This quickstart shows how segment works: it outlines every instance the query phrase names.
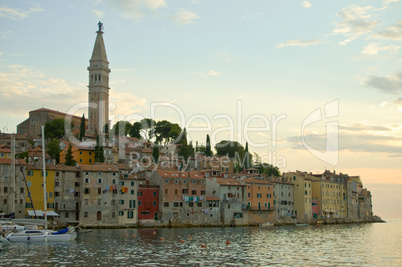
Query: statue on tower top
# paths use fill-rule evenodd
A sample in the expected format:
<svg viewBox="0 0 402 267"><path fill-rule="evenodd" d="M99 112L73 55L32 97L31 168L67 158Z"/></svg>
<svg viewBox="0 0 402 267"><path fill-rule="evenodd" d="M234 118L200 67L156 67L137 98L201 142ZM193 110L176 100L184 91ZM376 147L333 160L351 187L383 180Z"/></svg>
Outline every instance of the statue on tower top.
<svg viewBox="0 0 402 267"><path fill-rule="evenodd" d="M103 29L103 22L102 24L100 20L98 23L99 31L102 31Z"/></svg>

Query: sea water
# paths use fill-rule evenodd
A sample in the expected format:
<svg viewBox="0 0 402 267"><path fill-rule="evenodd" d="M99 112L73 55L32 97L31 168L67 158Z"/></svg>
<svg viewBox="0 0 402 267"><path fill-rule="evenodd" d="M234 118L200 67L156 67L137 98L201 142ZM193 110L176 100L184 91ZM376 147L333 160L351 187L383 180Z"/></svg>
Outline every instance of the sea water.
<svg viewBox="0 0 402 267"><path fill-rule="evenodd" d="M0 266L178 266L265 266L269 265L280 266L402 266L402 219L389 220L385 223L370 223L364 224L273 227L258 228L254 227L184 228L169 229L165 228L153 229L95 229L90 232L80 233L75 241L63 243L13 243L0 253Z"/></svg>

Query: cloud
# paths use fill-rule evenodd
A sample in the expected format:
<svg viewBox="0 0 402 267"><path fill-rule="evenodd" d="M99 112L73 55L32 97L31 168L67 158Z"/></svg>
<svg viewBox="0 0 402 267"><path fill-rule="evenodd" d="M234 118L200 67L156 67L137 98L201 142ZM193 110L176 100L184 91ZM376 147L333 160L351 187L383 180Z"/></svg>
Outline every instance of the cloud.
<svg viewBox="0 0 402 267"><path fill-rule="evenodd" d="M303 1L302 3L303 7L307 8L311 8L312 6L310 2L308 1Z"/></svg>
<svg viewBox="0 0 402 267"><path fill-rule="evenodd" d="M299 40L295 39L297 40L290 40L285 43L280 44L276 45L276 48L280 48L290 46L296 46L303 47L315 45L322 43L326 43L324 41L318 40L307 40L305 41Z"/></svg>
<svg viewBox="0 0 402 267"><path fill-rule="evenodd" d="M200 72L191 72L192 75L195 75L200 76L206 78L209 76L219 76L222 74L219 72L214 70L210 70L206 73Z"/></svg>
<svg viewBox="0 0 402 267"><path fill-rule="evenodd" d="M402 97L399 97L399 98L391 102L385 102L381 104L381 107L390 106L392 108L394 108L399 111L402 112Z"/></svg>
<svg viewBox="0 0 402 267"><path fill-rule="evenodd" d="M384 9L389 7L389 5L393 2L398 2L401 0L383 0L383 3Z"/></svg>
<svg viewBox="0 0 402 267"><path fill-rule="evenodd" d="M156 12L159 8L163 7L167 7L165 0L110 0L109 3L111 7L121 14L124 18L131 19L139 20L147 14Z"/></svg>
<svg viewBox="0 0 402 267"><path fill-rule="evenodd" d="M184 10L179 10L173 17L172 15L172 20L176 22L178 24L189 24L193 22L193 20L198 19L198 15L192 12Z"/></svg>
<svg viewBox="0 0 402 267"><path fill-rule="evenodd" d="M345 126L339 127L339 136L338 140L339 144L339 151L347 151L373 153L383 153L390 157L402 157L402 137L397 135L400 134L400 130L394 130L388 127L372 125L357 124L352 126ZM306 134L304 137L307 144L316 149L321 151L325 151L326 139L326 134ZM301 140L301 136L290 136L286 140L291 143L291 148L298 150L306 150Z"/></svg>
<svg viewBox="0 0 402 267"><path fill-rule="evenodd" d="M2 17L14 20L21 20L25 18L32 13L44 11L43 10L38 4L35 4L35 5L27 10L23 10L11 8L6 6L0 6L0 17Z"/></svg>
<svg viewBox="0 0 402 267"><path fill-rule="evenodd" d="M103 18L104 17L104 13L102 11L98 10L94 10L96 9L92 10L92 14L93 12L97 18Z"/></svg>
<svg viewBox="0 0 402 267"><path fill-rule="evenodd" d="M398 40L402 40L402 20L399 20L398 22L382 31L377 32L371 35L370 37L376 39L383 39Z"/></svg>
<svg viewBox="0 0 402 267"><path fill-rule="evenodd" d="M0 115L25 118L29 110L37 109L41 107L45 107L63 112L66 112L75 105L79 103L88 101L88 93L86 84L69 85L65 80L56 77L49 77L43 72L33 67L20 65L10 65L0 70L0 99L2 99L2 105L0 105ZM115 103L116 111L120 114L130 114L136 111L143 106L146 101L129 94L121 93L111 90L110 95L110 103ZM88 111L84 110L85 114Z"/></svg>
<svg viewBox="0 0 402 267"><path fill-rule="evenodd" d="M377 25L378 20L370 20L371 16L365 12L373 8L369 6L365 7L355 6L357 5L352 5L343 9L338 15L343 19L338 24L332 34L339 34L344 35L348 38L343 41L339 44L345 45L350 42L354 40L362 35L371 33Z"/></svg>
<svg viewBox="0 0 402 267"><path fill-rule="evenodd" d="M384 93L393 94L397 94L401 92L402 92L402 72L400 72L393 76L382 76L384 77L376 76L369 76L364 82L363 80L363 84L369 87L375 88Z"/></svg>
<svg viewBox="0 0 402 267"><path fill-rule="evenodd" d="M360 53L367 55L375 55L379 53L381 51L388 51L392 53L396 53L399 51L400 47L401 46L393 45L385 46L381 46L380 43L371 43L364 47L364 48L362 52Z"/></svg>
<svg viewBox="0 0 402 267"><path fill-rule="evenodd" d="M4 31L0 32L0 37L3 38L7 38L8 35L12 33L12 31Z"/></svg>

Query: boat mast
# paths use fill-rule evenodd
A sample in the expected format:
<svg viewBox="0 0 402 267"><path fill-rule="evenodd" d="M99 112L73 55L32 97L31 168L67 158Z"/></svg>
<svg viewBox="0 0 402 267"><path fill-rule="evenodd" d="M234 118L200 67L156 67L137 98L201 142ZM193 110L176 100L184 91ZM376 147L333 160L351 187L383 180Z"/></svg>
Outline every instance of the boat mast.
<svg viewBox="0 0 402 267"><path fill-rule="evenodd" d="M45 229L47 229L47 217L46 213L47 209L47 203L46 180L46 176L45 157L45 152L44 133L44 127L43 125L41 126L42 130L42 155L43 179L44 200L44 215L45 225Z"/></svg>
<svg viewBox="0 0 402 267"><path fill-rule="evenodd" d="M15 192L16 192L15 188L16 184L15 182L16 178L15 167L15 135L13 134L11 134L11 186L10 190L11 196L11 212L9 213L14 213L14 217L15 215Z"/></svg>

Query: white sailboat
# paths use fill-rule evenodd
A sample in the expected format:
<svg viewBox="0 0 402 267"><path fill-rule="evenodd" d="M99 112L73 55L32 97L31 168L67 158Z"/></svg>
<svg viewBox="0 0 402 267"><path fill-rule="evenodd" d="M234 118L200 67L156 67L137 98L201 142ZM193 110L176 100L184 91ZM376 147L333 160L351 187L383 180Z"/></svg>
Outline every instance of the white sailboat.
<svg viewBox="0 0 402 267"><path fill-rule="evenodd" d="M46 176L45 157L44 134L44 126L42 126L42 150L43 172L43 177L44 199L44 211L45 229L29 228L19 232L16 231L8 234L6 237L7 240L11 242L57 242L70 241L75 240L77 236L77 232L75 231L75 227L70 227L63 229L59 231L47 230L47 219L46 212L47 208L46 193Z"/></svg>

